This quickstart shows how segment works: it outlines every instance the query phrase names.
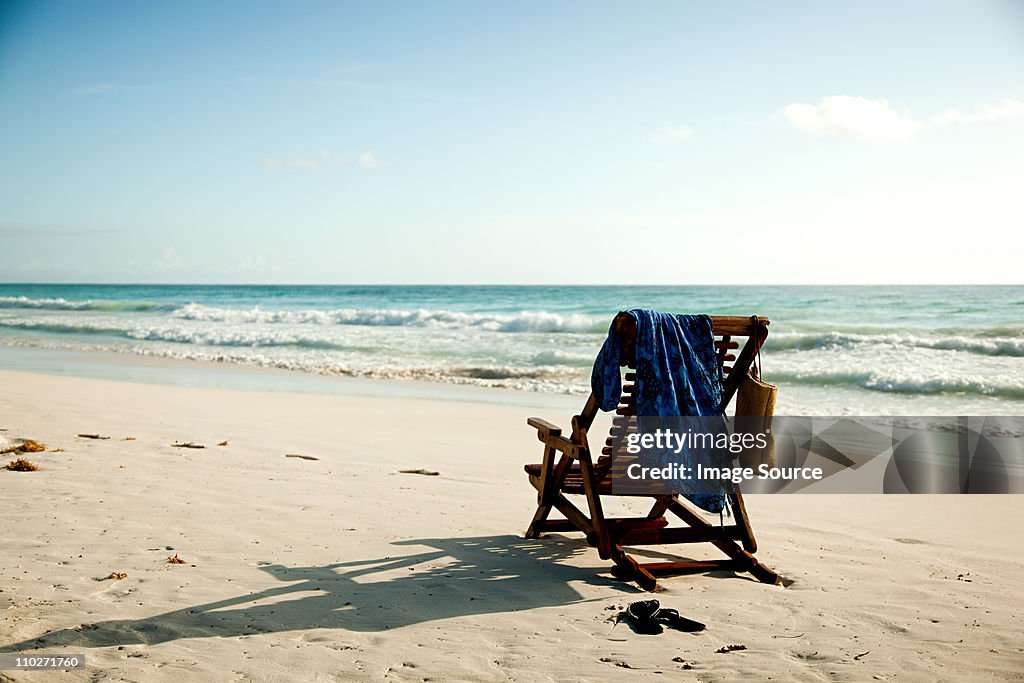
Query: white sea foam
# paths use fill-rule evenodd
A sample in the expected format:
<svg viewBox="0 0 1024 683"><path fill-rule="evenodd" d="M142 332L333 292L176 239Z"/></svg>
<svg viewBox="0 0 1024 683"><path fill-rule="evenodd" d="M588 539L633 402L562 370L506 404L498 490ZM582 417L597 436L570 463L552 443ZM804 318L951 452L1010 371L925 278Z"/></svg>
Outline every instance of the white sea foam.
<svg viewBox="0 0 1024 683"><path fill-rule="evenodd" d="M869 333L828 332L820 333L782 333L771 335L765 345L765 350L806 350L863 345L916 347L930 349L960 351L984 355L1024 357L1024 327L1020 336L992 336L983 328L972 335L960 334L951 335L941 330L931 334Z"/></svg>
<svg viewBox="0 0 1024 683"><path fill-rule="evenodd" d="M0 296L0 309L31 309L81 311L138 311L171 310L171 305L145 301L90 300L76 301L71 301L60 298L48 298L36 299L23 296L14 297Z"/></svg>
<svg viewBox="0 0 1024 683"><path fill-rule="evenodd" d="M564 367L540 366L529 369L511 365L468 365L458 362L441 362L412 357L383 359L363 354L341 354L324 351L297 351L293 349L249 347L214 348L156 343L142 345L127 343L97 343L73 344L57 341L41 342L20 340L7 343L13 346L63 350L113 352L172 359L243 365L289 370L313 374L382 379L407 379L556 393L583 394L589 391L589 386L578 372Z"/></svg>
<svg viewBox="0 0 1024 683"><path fill-rule="evenodd" d="M342 308L330 310L311 309L301 310L267 310L256 307L249 309L227 309L190 303L171 312L172 317L188 320L245 323L345 325L458 329L472 329L499 332L596 332L607 328L607 319L577 314L563 315L541 311L524 311L516 314L470 313L457 311L420 309L408 310Z"/></svg>
<svg viewBox="0 0 1024 683"><path fill-rule="evenodd" d="M889 370L872 370L860 372L828 371L806 372L772 372L768 378L779 383L804 384L824 387L851 385L875 391L908 394L975 394L1024 400L1024 378L1016 377L989 378L969 377L951 373L924 373L919 375Z"/></svg>
<svg viewBox="0 0 1024 683"><path fill-rule="evenodd" d="M300 348L345 350L360 348L358 344L347 343L346 340L317 329L303 331L293 328L281 329L254 326L250 328L245 326L184 324L160 321L143 323L139 321L109 319L79 320L67 318L29 319L9 317L0 319L0 327L21 330L73 335L98 335L145 341L214 346L261 347L292 346Z"/></svg>

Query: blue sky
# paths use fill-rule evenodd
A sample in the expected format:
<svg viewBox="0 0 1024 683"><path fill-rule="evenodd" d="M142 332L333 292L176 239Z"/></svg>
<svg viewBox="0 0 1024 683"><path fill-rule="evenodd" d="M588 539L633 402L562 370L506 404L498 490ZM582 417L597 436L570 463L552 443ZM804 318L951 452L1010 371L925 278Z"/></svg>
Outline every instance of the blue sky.
<svg viewBox="0 0 1024 683"><path fill-rule="evenodd" d="M745 3L496 3L8 2L0 5L0 279L5 281L375 283L1021 283L1024 136L1024 4L1011 2Z"/></svg>

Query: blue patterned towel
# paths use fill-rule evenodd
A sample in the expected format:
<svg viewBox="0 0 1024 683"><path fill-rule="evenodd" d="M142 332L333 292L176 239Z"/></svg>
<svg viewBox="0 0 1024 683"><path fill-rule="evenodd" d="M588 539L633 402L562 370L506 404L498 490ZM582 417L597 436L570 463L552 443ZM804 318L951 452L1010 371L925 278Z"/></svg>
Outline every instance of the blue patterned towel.
<svg viewBox="0 0 1024 683"><path fill-rule="evenodd" d="M637 321L636 350L636 387L638 430L645 433L644 418L662 418L680 416L722 416L722 387L715 350L711 319L708 315L675 315L642 309L634 309L626 312ZM622 339L613 324L597 358L592 373L591 386L602 410L608 411L616 409L621 393ZM724 493L695 492L685 481L669 480L672 487L700 507L711 512L721 512L727 503ZM679 463L679 456L665 452L653 462L642 462L645 466L660 467L668 463L667 458ZM705 460L703 464L719 464ZM664 419L657 424L664 426Z"/></svg>

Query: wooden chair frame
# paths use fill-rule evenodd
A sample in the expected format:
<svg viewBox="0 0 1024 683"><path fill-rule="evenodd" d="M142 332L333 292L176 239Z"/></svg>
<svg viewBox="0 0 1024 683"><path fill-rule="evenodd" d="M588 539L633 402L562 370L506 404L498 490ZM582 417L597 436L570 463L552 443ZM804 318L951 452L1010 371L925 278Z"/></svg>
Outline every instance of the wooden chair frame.
<svg viewBox="0 0 1024 683"><path fill-rule="evenodd" d="M531 417L526 422L537 430L538 439L544 443L543 463L524 466L530 481L538 492L538 507L525 536L536 539L544 532L581 531L603 559L613 561L612 574L621 579L634 581L648 591L658 590L657 577L717 570L748 572L764 583L779 584L780 576L754 558L757 546L740 491L728 495L734 523L720 526L706 520L683 498L674 494L642 494L655 500L645 517L607 518L603 511L602 496L614 495L611 485L612 444L627 431L630 419L636 414L634 390L635 372L626 371L622 396L602 456L594 460L587 435L599 411L597 398L591 393L581 413L573 417L571 433L566 437L560 428L540 418ZM767 335L769 320L760 317L712 316L712 321L719 364L723 379L723 407L728 406L753 363ZM640 563L624 550L628 546L710 542L726 555L728 559L655 562ZM629 314L620 313L613 322L624 341L622 356L627 367L634 370L636 322ZM587 500L587 513L572 503L566 495L583 495ZM686 525L669 526L665 513L671 512ZM565 519L548 519L552 509L558 510ZM747 338L737 356L731 352L741 346L734 338Z"/></svg>

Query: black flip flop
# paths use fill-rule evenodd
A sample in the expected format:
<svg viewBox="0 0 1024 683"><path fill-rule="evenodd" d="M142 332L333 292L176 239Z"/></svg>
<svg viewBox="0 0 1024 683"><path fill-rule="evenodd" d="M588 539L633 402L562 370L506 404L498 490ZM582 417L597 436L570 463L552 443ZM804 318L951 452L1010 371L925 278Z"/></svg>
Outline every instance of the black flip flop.
<svg viewBox="0 0 1024 683"><path fill-rule="evenodd" d="M637 601L629 604L626 610L620 614L620 617L624 617L629 621L636 631L643 634L654 635L662 633L663 629L662 625L655 620L655 616L658 612L660 608L660 603L656 600L647 600L643 601Z"/></svg>
<svg viewBox="0 0 1024 683"><path fill-rule="evenodd" d="M657 611L654 616L654 620L659 623L674 629L685 632L699 632L706 629L706 625L700 622L686 618L681 616L677 610L669 608L662 608Z"/></svg>
<svg viewBox="0 0 1024 683"><path fill-rule="evenodd" d="M661 608L659 601L654 599L630 603L625 611L620 614L620 618L626 618L639 634L657 635L663 632L663 626L686 632L697 632L705 630L705 624L681 616L677 610L669 608Z"/></svg>

